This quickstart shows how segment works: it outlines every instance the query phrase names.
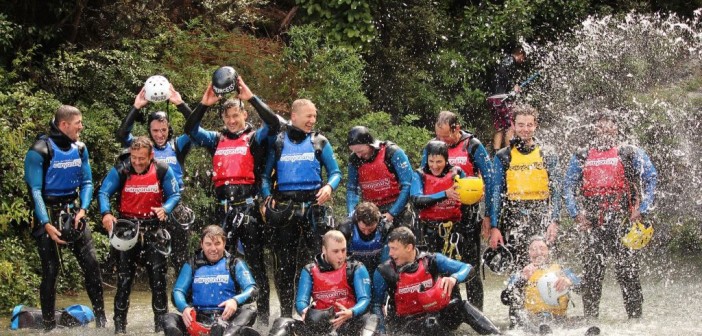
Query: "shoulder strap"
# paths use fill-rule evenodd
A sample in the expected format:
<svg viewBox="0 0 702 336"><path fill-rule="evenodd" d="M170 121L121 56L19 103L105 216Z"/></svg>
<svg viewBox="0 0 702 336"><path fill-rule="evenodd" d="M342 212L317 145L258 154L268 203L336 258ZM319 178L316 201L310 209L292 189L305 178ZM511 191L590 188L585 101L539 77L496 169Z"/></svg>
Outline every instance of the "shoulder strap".
<svg viewBox="0 0 702 336"><path fill-rule="evenodd" d="M328 142L327 138L317 132L313 132L311 136L311 140L315 151L315 156L320 163L322 162L322 151Z"/></svg>
<svg viewBox="0 0 702 336"><path fill-rule="evenodd" d="M154 164L156 165L156 172L158 181L161 182L163 178L166 174L169 168L169 166L168 165L154 160Z"/></svg>
<svg viewBox="0 0 702 336"><path fill-rule="evenodd" d="M284 144L285 135L285 131L279 133L276 137L275 144L274 142L275 160L277 161L281 158L282 151Z"/></svg>
<svg viewBox="0 0 702 336"><path fill-rule="evenodd" d="M385 154L384 161L387 168L393 175L397 176L397 173L395 169L393 164L392 159L395 153L399 147L394 143L389 141L385 141Z"/></svg>
<svg viewBox="0 0 702 336"><path fill-rule="evenodd" d="M349 260L347 261L346 274L346 278L347 282L350 287L354 288L354 276L355 272L360 266L360 264L356 261Z"/></svg>

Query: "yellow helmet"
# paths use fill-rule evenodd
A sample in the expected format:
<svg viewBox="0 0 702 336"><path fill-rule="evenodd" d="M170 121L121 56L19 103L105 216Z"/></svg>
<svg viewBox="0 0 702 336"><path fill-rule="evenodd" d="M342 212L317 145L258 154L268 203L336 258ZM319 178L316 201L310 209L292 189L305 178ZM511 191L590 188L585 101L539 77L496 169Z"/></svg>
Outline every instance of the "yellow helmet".
<svg viewBox="0 0 702 336"><path fill-rule="evenodd" d="M455 176L454 180L457 187L457 191L460 197L461 203L467 205L472 205L478 203L482 197L484 193L484 183L481 177L470 177L460 178L457 176Z"/></svg>
<svg viewBox="0 0 702 336"><path fill-rule="evenodd" d="M633 223L627 234L622 237L621 240L624 245L630 249L637 250L642 248L648 245L654 233L654 229L652 225L645 225L640 221L636 221L638 222Z"/></svg>

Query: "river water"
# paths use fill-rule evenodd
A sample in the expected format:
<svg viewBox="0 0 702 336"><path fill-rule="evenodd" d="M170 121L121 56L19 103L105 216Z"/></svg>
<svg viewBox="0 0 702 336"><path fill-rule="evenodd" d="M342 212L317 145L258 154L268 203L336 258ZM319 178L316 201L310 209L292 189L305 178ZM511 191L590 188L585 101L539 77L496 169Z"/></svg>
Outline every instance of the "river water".
<svg viewBox="0 0 702 336"><path fill-rule="evenodd" d="M699 322L702 311L702 280L698 277L702 272L699 261L660 261L668 258L657 258L655 264L642 270L642 279L644 295L644 317L635 321L627 321L619 287L612 276L613 270L608 267L604 287L599 321L584 323L580 327L569 329L554 327L553 335L584 335L588 327L594 325L600 328L603 335L702 335L702 327ZM508 330L507 307L501 304L499 297L506 278L488 273L485 282L485 312L506 335L528 335L523 331ZM132 292L127 331L129 335L153 334L153 316L150 303L150 292L142 288L137 288ZM106 335L113 335L112 308L115 291L109 288L105 293L105 301L108 312L108 329L95 329L93 322L89 326L70 329L57 329L48 334L38 332L32 333L25 330L12 332L7 329L8 318L1 319L0 335ZM77 303L89 305L89 301L84 292L77 296L58 296L57 307L63 307ZM575 307L569 307L569 316L582 316L582 304L579 296L573 295ZM454 335L463 335L476 334L465 323ZM271 316L279 316L279 308L276 298L271 305L272 309ZM253 326L265 336L269 328L258 324ZM169 311L176 311L172 305Z"/></svg>

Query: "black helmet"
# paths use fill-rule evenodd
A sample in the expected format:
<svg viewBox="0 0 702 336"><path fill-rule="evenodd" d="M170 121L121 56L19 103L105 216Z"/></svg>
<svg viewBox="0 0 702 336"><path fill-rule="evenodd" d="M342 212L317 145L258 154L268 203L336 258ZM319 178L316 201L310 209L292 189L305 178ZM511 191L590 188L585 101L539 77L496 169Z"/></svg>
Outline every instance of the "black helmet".
<svg viewBox="0 0 702 336"><path fill-rule="evenodd" d="M364 126L355 126L349 131L347 141L347 145L349 146L361 144L370 145L374 143L375 141L368 128Z"/></svg>
<svg viewBox="0 0 702 336"><path fill-rule="evenodd" d="M217 69L214 73L212 77L212 84L214 92L219 96L236 91L238 92L238 85L237 81L238 77L236 70L229 66L224 66Z"/></svg>
<svg viewBox="0 0 702 336"><path fill-rule="evenodd" d="M488 267L492 272L499 275L503 274L511 268L513 264L514 259L513 254L513 247L510 245L500 245L495 249L487 248L484 252L482 258L482 263Z"/></svg>
<svg viewBox="0 0 702 336"><path fill-rule="evenodd" d="M85 229L86 223L85 217L81 218L81 219L78 223L78 228L74 227L75 223L75 219L74 215L68 212L61 212L59 219L59 224L61 236L60 239L70 243L79 239L82 235Z"/></svg>
<svg viewBox="0 0 702 336"><path fill-rule="evenodd" d="M268 201L270 202L266 202L265 213L264 215L266 223L270 225L281 227L287 226L292 218L293 214L293 202L288 202L285 204L281 202L277 202L275 208L270 207L272 202Z"/></svg>
<svg viewBox="0 0 702 336"><path fill-rule="evenodd" d="M309 308L305 316L305 320L304 321L305 325L320 333L326 333L330 332L333 326L329 321L334 318L334 307L330 307L326 309L319 309Z"/></svg>
<svg viewBox="0 0 702 336"><path fill-rule="evenodd" d="M443 156L446 161L448 161L448 147L445 142L433 140L427 144L425 148L426 150L427 157L431 155L439 155Z"/></svg>
<svg viewBox="0 0 702 336"><path fill-rule="evenodd" d="M171 235L167 230L162 228L150 230L146 233L145 241L148 241L151 247L161 254L165 256L170 255L171 251Z"/></svg>

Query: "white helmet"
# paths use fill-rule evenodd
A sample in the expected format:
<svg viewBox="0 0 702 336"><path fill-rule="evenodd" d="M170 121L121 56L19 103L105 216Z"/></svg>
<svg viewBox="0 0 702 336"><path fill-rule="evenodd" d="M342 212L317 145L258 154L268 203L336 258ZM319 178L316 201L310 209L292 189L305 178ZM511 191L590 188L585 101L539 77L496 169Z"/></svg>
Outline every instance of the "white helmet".
<svg viewBox="0 0 702 336"><path fill-rule="evenodd" d="M119 219L113 225L112 230L109 235L110 239L110 244L116 249L120 251L128 251L136 245L139 235L139 224L125 219Z"/></svg>
<svg viewBox="0 0 702 336"><path fill-rule="evenodd" d="M160 102L168 100L170 97L170 84L168 80L163 76L155 75L148 78L145 83L144 87L145 91L145 97L148 101L153 102Z"/></svg>
<svg viewBox="0 0 702 336"><path fill-rule="evenodd" d="M541 277L537 282L537 288L540 295L546 304L553 306L558 306L559 304L558 299L569 292L569 289L567 288L561 291L556 291L555 284L559 276L554 272L550 272Z"/></svg>

